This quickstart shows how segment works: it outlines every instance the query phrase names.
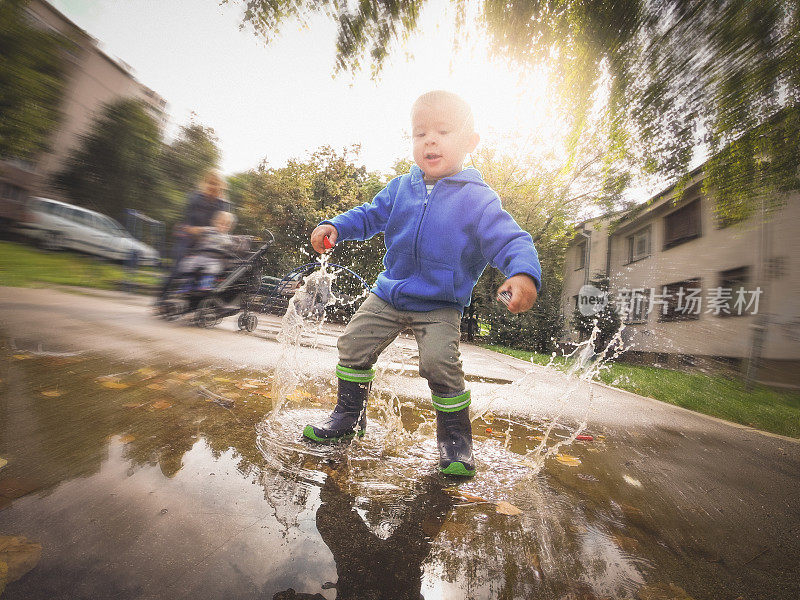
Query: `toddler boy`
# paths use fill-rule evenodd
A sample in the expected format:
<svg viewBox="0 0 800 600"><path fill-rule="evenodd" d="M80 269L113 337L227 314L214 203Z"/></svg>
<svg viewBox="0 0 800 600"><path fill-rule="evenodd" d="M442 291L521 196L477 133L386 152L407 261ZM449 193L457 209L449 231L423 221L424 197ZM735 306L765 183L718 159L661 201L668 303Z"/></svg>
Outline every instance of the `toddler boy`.
<svg viewBox="0 0 800 600"><path fill-rule="evenodd" d="M459 349L461 315L483 270L490 263L508 277L497 292L511 292L508 309L515 314L532 308L540 286L541 267L531 238L502 207L498 195L485 183L476 168L462 168L466 155L474 150L479 140L470 107L457 95L443 91L431 91L418 98L411 109L414 163L410 173L395 178L371 201L321 223L311 234L312 245L317 252L326 251L325 237L332 244L342 240L365 240L382 231L385 237L384 271L379 275L376 284L339 339L338 396L336 408L324 423L304 427L303 436L316 442L329 443L364 433L366 426L366 401L374 374L373 366L384 349L407 327L413 331L419 347L419 372L428 382L437 416L437 437L440 471L448 475L473 476L475 472L469 414L470 392L466 389Z"/></svg>

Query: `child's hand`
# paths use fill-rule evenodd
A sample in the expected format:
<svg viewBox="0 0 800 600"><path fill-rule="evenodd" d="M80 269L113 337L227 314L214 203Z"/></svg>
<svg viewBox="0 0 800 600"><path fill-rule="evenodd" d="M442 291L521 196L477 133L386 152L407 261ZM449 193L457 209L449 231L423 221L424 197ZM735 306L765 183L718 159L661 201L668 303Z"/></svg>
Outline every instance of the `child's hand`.
<svg viewBox="0 0 800 600"><path fill-rule="evenodd" d="M338 235L336 228L332 225L328 224L323 224L316 227L311 234L311 242L314 250L321 254L328 250L324 244L324 238L328 236L331 245L335 245Z"/></svg>
<svg viewBox="0 0 800 600"><path fill-rule="evenodd" d="M530 276L523 274L519 274L511 277L504 282L498 289L498 294L506 291L511 293L511 298L507 305L508 310L515 314L521 313L530 309L534 304L537 298L537 291L534 281Z"/></svg>

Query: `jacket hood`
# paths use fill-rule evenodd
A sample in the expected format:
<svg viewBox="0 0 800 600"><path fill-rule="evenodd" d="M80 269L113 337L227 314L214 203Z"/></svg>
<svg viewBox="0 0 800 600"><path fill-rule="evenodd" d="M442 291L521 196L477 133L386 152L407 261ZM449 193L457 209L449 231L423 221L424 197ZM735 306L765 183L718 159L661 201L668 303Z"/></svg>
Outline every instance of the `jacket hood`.
<svg viewBox="0 0 800 600"><path fill-rule="evenodd" d="M444 181L448 181L464 183L473 183L488 187L489 187L484 181L480 172L476 169L472 167L467 167L458 173L442 179ZM413 165L410 172L412 180L412 184L423 180L424 176L423 172L417 165Z"/></svg>

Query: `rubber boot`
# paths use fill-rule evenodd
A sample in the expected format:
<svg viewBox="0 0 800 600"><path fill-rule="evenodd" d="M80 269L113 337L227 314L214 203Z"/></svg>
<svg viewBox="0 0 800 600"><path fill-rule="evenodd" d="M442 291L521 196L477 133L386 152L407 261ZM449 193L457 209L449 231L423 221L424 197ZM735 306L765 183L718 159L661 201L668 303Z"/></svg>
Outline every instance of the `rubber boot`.
<svg viewBox="0 0 800 600"><path fill-rule="evenodd" d="M324 422L318 425L307 425L303 431L303 436L312 441L320 443L333 443L357 436L363 436L366 428L366 403L374 373L373 369L365 370L353 369L337 365L338 387L337 405L334 410Z"/></svg>
<svg viewBox="0 0 800 600"><path fill-rule="evenodd" d="M452 398L443 398L434 396L434 405L437 410L437 443L439 451L439 469L443 474L470 477L475 476L475 464L472 449L472 433L469 412L470 394L467 392L459 396Z"/></svg>

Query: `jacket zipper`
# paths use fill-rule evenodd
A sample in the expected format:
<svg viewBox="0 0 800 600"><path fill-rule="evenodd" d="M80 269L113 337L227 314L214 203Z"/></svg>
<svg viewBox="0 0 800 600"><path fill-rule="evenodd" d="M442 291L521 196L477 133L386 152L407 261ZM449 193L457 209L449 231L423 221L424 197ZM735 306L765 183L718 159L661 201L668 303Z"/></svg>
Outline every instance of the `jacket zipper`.
<svg viewBox="0 0 800 600"><path fill-rule="evenodd" d="M422 211L415 235L413 247L413 254L416 264L416 273L421 273L421 264L419 256L419 238L422 224L429 200L431 199L438 185L439 181L437 181L429 194L428 193L423 180L422 184L425 194ZM405 282L401 282L394 288L392 295L392 300L394 301L399 293Z"/></svg>

